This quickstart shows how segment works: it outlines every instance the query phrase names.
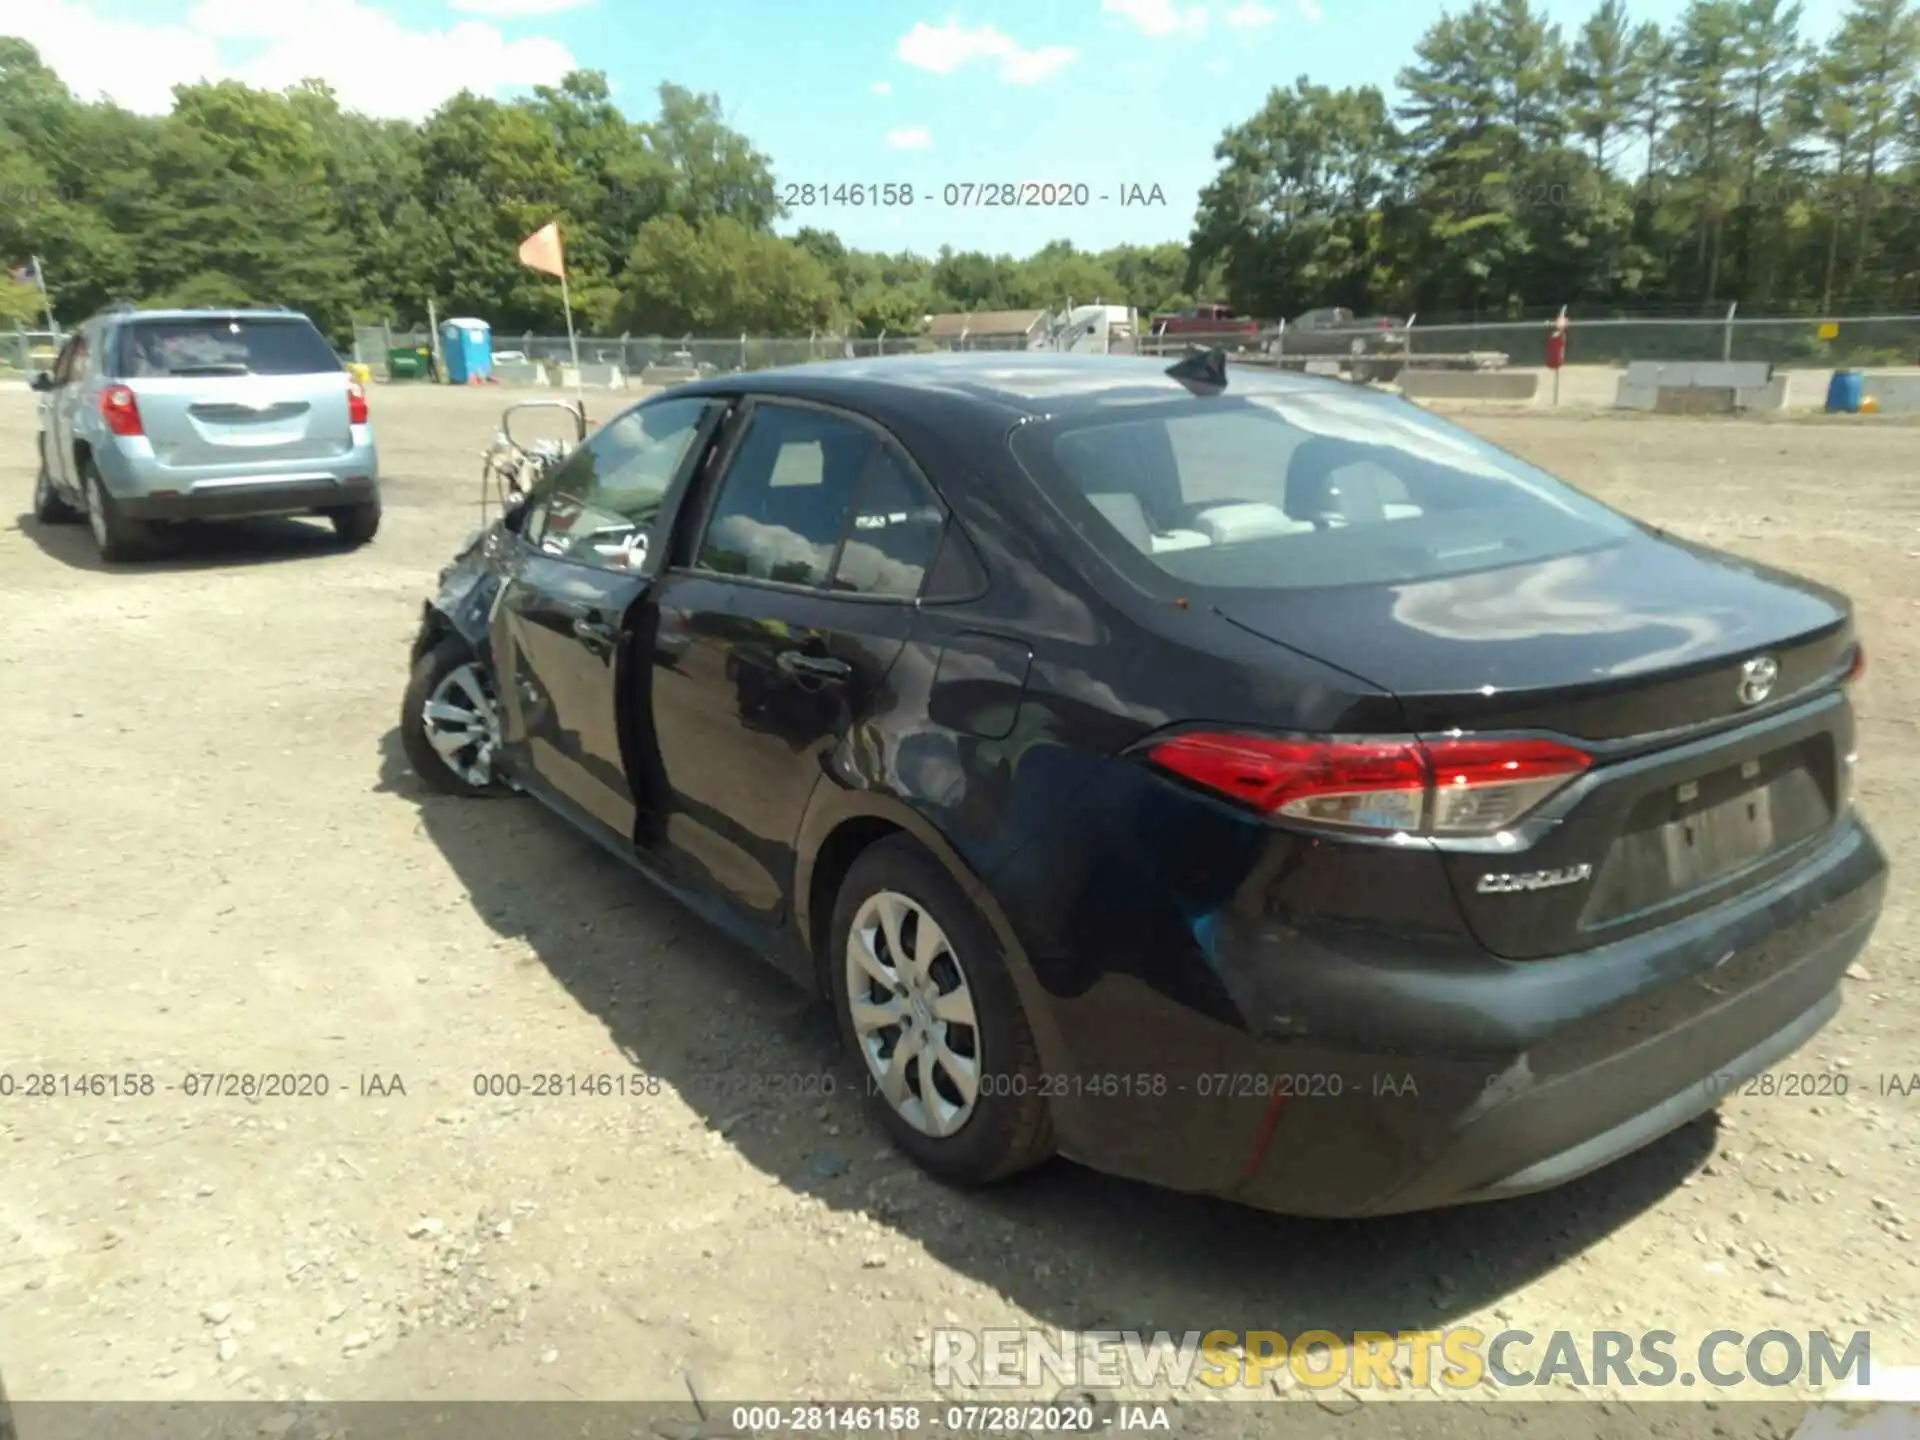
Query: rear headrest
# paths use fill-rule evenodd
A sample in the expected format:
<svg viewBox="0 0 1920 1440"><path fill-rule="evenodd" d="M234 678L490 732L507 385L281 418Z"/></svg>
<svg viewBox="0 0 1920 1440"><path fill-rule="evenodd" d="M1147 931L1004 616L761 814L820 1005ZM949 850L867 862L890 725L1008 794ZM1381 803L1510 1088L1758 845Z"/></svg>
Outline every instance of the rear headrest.
<svg viewBox="0 0 1920 1440"><path fill-rule="evenodd" d="M1152 530L1139 497L1129 492L1107 492L1087 495L1088 500L1135 548L1144 552L1150 551L1152 543Z"/></svg>

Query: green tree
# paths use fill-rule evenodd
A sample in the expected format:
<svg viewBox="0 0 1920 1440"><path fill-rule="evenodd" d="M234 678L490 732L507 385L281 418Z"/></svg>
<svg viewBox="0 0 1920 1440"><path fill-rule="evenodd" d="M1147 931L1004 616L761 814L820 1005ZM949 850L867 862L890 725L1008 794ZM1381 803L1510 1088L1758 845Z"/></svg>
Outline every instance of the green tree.
<svg viewBox="0 0 1920 1440"><path fill-rule="evenodd" d="M752 228L730 216L717 216L696 227L675 213L655 218L642 226L626 263L617 315L620 326L632 333L726 335L738 334L791 335L808 333L829 325L839 301L830 274L818 258L793 242Z"/></svg>

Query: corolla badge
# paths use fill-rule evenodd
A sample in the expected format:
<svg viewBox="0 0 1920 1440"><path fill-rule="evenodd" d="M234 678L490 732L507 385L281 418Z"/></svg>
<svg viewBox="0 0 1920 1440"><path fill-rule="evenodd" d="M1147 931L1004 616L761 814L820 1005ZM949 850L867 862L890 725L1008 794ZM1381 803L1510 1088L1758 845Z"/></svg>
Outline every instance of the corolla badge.
<svg viewBox="0 0 1920 1440"><path fill-rule="evenodd" d="M1760 656L1748 660L1742 665L1737 692L1740 703L1745 706L1757 705L1766 700L1771 693L1779 674L1779 662L1770 656Z"/></svg>
<svg viewBox="0 0 1920 1440"><path fill-rule="evenodd" d="M1592 874L1592 864L1583 863L1562 868L1518 873L1499 873L1483 875L1476 884L1476 892L1483 894L1494 894L1528 892L1562 887L1579 883L1589 879Z"/></svg>

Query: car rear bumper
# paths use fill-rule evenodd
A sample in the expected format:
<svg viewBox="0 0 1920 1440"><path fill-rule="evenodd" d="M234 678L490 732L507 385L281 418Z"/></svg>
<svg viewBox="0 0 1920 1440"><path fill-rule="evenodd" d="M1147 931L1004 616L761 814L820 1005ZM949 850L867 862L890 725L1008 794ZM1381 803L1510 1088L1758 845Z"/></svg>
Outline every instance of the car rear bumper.
<svg viewBox="0 0 1920 1440"><path fill-rule="evenodd" d="M356 443L347 451L320 459L264 460L213 466L170 466L158 459L144 441L101 445L94 454L105 487L128 518L147 522L298 514L368 503L378 500L378 457L375 443L364 427L356 427Z"/></svg>
<svg viewBox="0 0 1920 1440"><path fill-rule="evenodd" d="M379 496L377 483L369 477L344 477L337 479L254 480L211 488L201 487L188 493L156 494L119 501L120 509L132 520L147 521L209 520L308 514L340 508L377 503Z"/></svg>
<svg viewBox="0 0 1920 1440"><path fill-rule="evenodd" d="M1871 833L1850 817L1818 853L1762 888L1668 926L1575 954L1518 963L1454 952L1423 958L1364 934L1310 936L1262 918L1207 920L1202 949L1238 1015L1203 1016L1151 988L1110 981L1054 1002L1069 1072L1053 1083L1062 1151L1103 1169L1293 1214L1331 1216L1388 1214L1537 1192L1587 1174L1683 1125L1795 1051L1837 1011L1843 972L1869 939L1881 909L1887 864ZM1843 1096L1847 1077L1800 1067L1789 1104Z"/></svg>

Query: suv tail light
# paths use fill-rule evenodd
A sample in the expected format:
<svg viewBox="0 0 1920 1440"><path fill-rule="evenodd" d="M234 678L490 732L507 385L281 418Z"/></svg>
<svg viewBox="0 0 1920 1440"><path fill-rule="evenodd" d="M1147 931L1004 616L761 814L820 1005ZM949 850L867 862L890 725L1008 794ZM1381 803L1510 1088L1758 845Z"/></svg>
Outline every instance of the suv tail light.
<svg viewBox="0 0 1920 1440"><path fill-rule="evenodd" d="M364 425L369 423L369 405L366 390L358 381L352 381L348 386L349 420L351 425Z"/></svg>
<svg viewBox="0 0 1920 1440"><path fill-rule="evenodd" d="M121 437L138 437L144 435L143 424L134 392L127 385L115 384L107 387L102 391L99 403L103 420L112 434Z"/></svg>
<svg viewBox="0 0 1920 1440"><path fill-rule="evenodd" d="M1867 658L1863 646L1856 642L1850 667L1842 683L1850 684L1859 680L1864 674L1867 667Z"/></svg>
<svg viewBox="0 0 1920 1440"><path fill-rule="evenodd" d="M1438 837L1490 835L1512 825L1591 767L1592 757L1568 745L1540 739L1393 738L1285 739L1213 732L1181 734L1153 745L1146 753L1152 763L1195 784L1277 818L1360 832Z"/></svg>

